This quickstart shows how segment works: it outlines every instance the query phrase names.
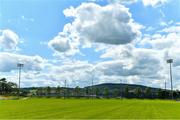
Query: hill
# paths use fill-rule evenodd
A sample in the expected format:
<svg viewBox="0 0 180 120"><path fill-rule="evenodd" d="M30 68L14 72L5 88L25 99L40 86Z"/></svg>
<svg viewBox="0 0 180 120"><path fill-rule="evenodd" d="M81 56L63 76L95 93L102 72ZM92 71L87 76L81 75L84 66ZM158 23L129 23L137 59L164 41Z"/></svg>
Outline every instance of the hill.
<svg viewBox="0 0 180 120"><path fill-rule="evenodd" d="M106 88L110 90L120 89L118 90L123 91L127 88L125 87L128 87L129 91L134 91L138 88L139 88L143 91L144 91L148 88L153 92L158 92L159 89L164 90L164 89L159 88L155 88L141 85L133 84L128 84L114 83L102 83L104 84L93 85L94 90L95 89L97 88L102 89ZM88 86L88 88L91 88L92 86ZM85 88L87 88L86 86Z"/></svg>

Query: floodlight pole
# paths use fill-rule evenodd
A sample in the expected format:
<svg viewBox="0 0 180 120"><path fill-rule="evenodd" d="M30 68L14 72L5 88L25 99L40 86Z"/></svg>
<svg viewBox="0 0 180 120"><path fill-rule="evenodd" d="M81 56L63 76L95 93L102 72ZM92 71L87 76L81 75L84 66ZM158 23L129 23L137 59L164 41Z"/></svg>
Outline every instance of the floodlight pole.
<svg viewBox="0 0 180 120"><path fill-rule="evenodd" d="M21 77L21 71L23 66L24 68L24 64L20 63L18 63L17 66L19 69L19 74L18 72L19 76L18 74L19 78L19 84L18 97L20 97L20 91L21 85L20 87Z"/></svg>
<svg viewBox="0 0 180 120"><path fill-rule="evenodd" d="M93 89L94 81L94 68L92 71L92 77L91 82L92 86L91 84L92 95L92 99L93 99L94 93Z"/></svg>
<svg viewBox="0 0 180 120"><path fill-rule="evenodd" d="M120 79L121 91L120 89L121 95L121 100L123 97L123 83L122 85L123 81L121 80Z"/></svg>
<svg viewBox="0 0 180 120"><path fill-rule="evenodd" d="M65 87L64 88L64 100L66 96L66 88L67 84L66 86L67 82L65 79L64 83Z"/></svg>
<svg viewBox="0 0 180 120"><path fill-rule="evenodd" d="M166 79L165 81L165 100L166 98Z"/></svg>
<svg viewBox="0 0 180 120"><path fill-rule="evenodd" d="M173 101L173 89L172 76L172 67L173 59L168 59L167 62L168 63L170 64L170 75L171 87L171 95Z"/></svg>

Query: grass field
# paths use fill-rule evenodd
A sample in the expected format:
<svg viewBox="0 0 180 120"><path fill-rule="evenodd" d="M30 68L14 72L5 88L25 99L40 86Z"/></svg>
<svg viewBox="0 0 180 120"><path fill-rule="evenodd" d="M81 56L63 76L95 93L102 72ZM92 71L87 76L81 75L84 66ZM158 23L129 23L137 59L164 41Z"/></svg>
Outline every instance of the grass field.
<svg viewBox="0 0 180 120"><path fill-rule="evenodd" d="M128 119L147 119L145 118L154 119L180 119L180 102L172 101L149 100L134 100L104 99L100 100L94 99L95 100L89 99L69 99L63 100L65 99L46 98L42 98L38 99L34 98L33 99L19 100L1 100L0 103L0 118L3 119L27 119L25 118L31 119L35 118L42 119L119 119L123 118Z"/></svg>

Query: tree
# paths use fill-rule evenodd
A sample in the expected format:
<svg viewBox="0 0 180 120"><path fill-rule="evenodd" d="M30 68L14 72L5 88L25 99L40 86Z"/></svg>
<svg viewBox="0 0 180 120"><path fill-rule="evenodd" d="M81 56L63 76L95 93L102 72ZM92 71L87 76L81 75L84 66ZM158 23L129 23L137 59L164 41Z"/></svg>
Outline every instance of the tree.
<svg viewBox="0 0 180 120"><path fill-rule="evenodd" d="M177 99L180 99L180 91L178 90L176 90L177 94Z"/></svg>
<svg viewBox="0 0 180 120"><path fill-rule="evenodd" d="M178 99L179 95L179 91L177 90L173 92L173 95L175 99Z"/></svg>
<svg viewBox="0 0 180 120"><path fill-rule="evenodd" d="M8 82L7 83L6 78L2 78L1 80L0 78L0 94L9 94L13 92L13 89L14 91L17 87L17 84L12 82Z"/></svg>
<svg viewBox="0 0 180 120"><path fill-rule="evenodd" d="M2 78L1 80L0 78L0 88L1 94L5 94L6 90L7 84L6 78Z"/></svg>
<svg viewBox="0 0 180 120"><path fill-rule="evenodd" d="M67 88L66 91L66 97L70 97L71 96L71 92L70 89Z"/></svg>
<svg viewBox="0 0 180 120"><path fill-rule="evenodd" d="M158 98L163 99L165 98L165 91L161 90L163 89L158 89Z"/></svg>
<svg viewBox="0 0 180 120"><path fill-rule="evenodd" d="M87 86L85 89L85 95L88 96L89 96L90 90Z"/></svg>
<svg viewBox="0 0 180 120"><path fill-rule="evenodd" d="M50 97L51 91L51 87L49 85L47 88L47 96Z"/></svg>
<svg viewBox="0 0 180 120"><path fill-rule="evenodd" d="M151 93L152 95L151 90L148 86L145 90L146 97L148 98L152 98Z"/></svg>
<svg viewBox="0 0 180 120"><path fill-rule="evenodd" d="M129 97L129 87L128 84L125 88L125 97Z"/></svg>
<svg viewBox="0 0 180 120"><path fill-rule="evenodd" d="M106 98L109 98L109 89L107 88L104 89L104 94Z"/></svg>
<svg viewBox="0 0 180 120"><path fill-rule="evenodd" d="M43 88L38 88L36 92L38 93L36 93L38 97L39 95L39 97L43 95Z"/></svg>
<svg viewBox="0 0 180 120"><path fill-rule="evenodd" d="M80 96L80 90L79 86L76 86L75 89L75 93L76 97Z"/></svg>
<svg viewBox="0 0 180 120"><path fill-rule="evenodd" d="M137 87L139 88L136 88L135 93L136 97L140 98L142 93L142 92L141 88Z"/></svg>
<svg viewBox="0 0 180 120"><path fill-rule="evenodd" d="M98 97L100 92L99 88L96 88L95 91L96 97Z"/></svg>
<svg viewBox="0 0 180 120"><path fill-rule="evenodd" d="M56 89L56 93L59 98L61 94L61 87L59 85Z"/></svg>
<svg viewBox="0 0 180 120"><path fill-rule="evenodd" d="M120 90L116 89L113 91L113 97L118 97L119 91Z"/></svg>

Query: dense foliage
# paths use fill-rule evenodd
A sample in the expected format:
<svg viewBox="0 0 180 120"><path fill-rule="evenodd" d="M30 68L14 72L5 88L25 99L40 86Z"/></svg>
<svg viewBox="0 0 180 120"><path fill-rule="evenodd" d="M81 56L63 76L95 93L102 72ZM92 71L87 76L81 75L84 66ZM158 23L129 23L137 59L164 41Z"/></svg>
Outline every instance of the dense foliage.
<svg viewBox="0 0 180 120"><path fill-rule="evenodd" d="M2 78L1 80L0 78L0 95L14 94L18 93L17 92L17 84L12 82L7 82L6 78Z"/></svg>

